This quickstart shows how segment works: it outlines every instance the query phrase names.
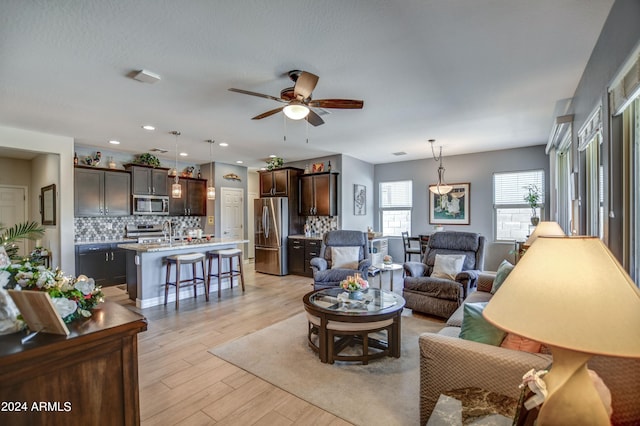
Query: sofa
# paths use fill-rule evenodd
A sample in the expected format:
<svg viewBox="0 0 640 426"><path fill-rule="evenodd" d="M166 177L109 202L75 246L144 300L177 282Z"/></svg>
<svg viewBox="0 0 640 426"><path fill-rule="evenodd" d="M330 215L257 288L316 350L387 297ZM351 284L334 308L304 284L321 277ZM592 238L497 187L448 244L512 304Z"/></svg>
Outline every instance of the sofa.
<svg viewBox="0 0 640 426"><path fill-rule="evenodd" d="M451 390L472 387L476 387L518 399L520 392L519 386L523 375L532 368L538 370L547 368L552 360L551 354L523 352L459 338L463 317L463 306L460 306L447 321L446 327L437 333L423 333L419 338L420 362L420 424L425 425L441 393ZM594 356L588 363L589 368L597 372L609 389L612 396L612 425L640 425L640 359L628 359L598 356ZM463 303L488 302L491 298L491 288L496 274L485 272L479 274L477 290L468 295Z"/></svg>

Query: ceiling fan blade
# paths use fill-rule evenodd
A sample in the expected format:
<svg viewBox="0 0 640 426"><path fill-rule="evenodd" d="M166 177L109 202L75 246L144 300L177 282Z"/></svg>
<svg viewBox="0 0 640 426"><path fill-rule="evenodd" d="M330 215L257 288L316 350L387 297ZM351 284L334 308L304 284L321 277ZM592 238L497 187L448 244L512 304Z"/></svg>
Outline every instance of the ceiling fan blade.
<svg viewBox="0 0 640 426"><path fill-rule="evenodd" d="M294 93L297 98L299 94L304 99L308 99L316 86L319 79L319 77L313 74L308 72L302 71L297 78L294 88Z"/></svg>
<svg viewBox="0 0 640 426"><path fill-rule="evenodd" d="M324 122L322 118L316 113L312 110L310 110L308 115L305 118L308 122L314 126L318 126L324 124Z"/></svg>
<svg viewBox="0 0 640 426"><path fill-rule="evenodd" d="M263 113L256 116L251 119L256 120L257 120L265 118L275 114L281 111L285 107L280 107Z"/></svg>
<svg viewBox="0 0 640 426"><path fill-rule="evenodd" d="M230 91L248 95L274 100L280 102L286 103L287 101L283 99L279 98L273 96L245 90L242 89L232 88L227 89Z"/></svg>
<svg viewBox="0 0 640 426"><path fill-rule="evenodd" d="M340 99L323 99L321 100L312 100L307 104L312 107L328 108L345 109L359 109L363 108L364 101L360 100Z"/></svg>

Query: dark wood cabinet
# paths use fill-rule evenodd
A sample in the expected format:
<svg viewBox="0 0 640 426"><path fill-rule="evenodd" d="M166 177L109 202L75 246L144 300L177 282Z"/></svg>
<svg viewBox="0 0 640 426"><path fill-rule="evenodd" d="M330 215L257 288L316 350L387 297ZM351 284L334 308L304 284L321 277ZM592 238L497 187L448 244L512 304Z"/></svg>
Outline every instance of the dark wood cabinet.
<svg viewBox="0 0 640 426"><path fill-rule="evenodd" d="M117 247L117 243L105 243L103 244L89 244L76 246L76 276L83 274L94 279L96 285L107 286L122 284L126 283L126 250Z"/></svg>
<svg viewBox="0 0 640 426"><path fill-rule="evenodd" d="M173 216L206 216L206 196L207 180L191 178L180 178L178 183L182 186L182 196L179 198L169 198L169 214ZM169 177L167 183L169 187L174 183L174 177Z"/></svg>
<svg viewBox="0 0 640 426"><path fill-rule="evenodd" d="M260 171L260 197L290 197L297 189L297 182L298 176L302 171L301 169L287 167L270 171Z"/></svg>
<svg viewBox="0 0 640 426"><path fill-rule="evenodd" d="M338 214L338 208L337 173L318 173L316 174L306 175L300 176L299 183L300 200L299 213L304 216L334 216Z"/></svg>
<svg viewBox="0 0 640 426"><path fill-rule="evenodd" d="M305 275L305 248L304 239L296 238L288 237L288 273L295 275Z"/></svg>
<svg viewBox="0 0 640 426"><path fill-rule="evenodd" d="M123 216L130 215L130 175L127 171L107 170L101 170L77 166L74 171L74 213L76 217L117 216Z"/></svg>
<svg viewBox="0 0 640 426"><path fill-rule="evenodd" d="M132 179L131 190L134 195L148 195L165 196L169 194L167 182L167 174L169 169L165 168L154 168L146 166L128 164L124 167L132 173Z"/></svg>
<svg viewBox="0 0 640 426"><path fill-rule="evenodd" d="M322 240L320 239L305 239L305 258L304 265L305 267L303 276L313 277L313 272L310 263L311 259L320 255L320 251Z"/></svg>
<svg viewBox="0 0 640 426"><path fill-rule="evenodd" d="M312 277L313 273L310 264L311 259L319 256L322 239L314 239L289 237L288 242L288 266L290 274Z"/></svg>
<svg viewBox="0 0 640 426"><path fill-rule="evenodd" d="M94 309L90 318L76 320L68 324L70 336L40 333L25 344L20 343L24 333L16 333L0 336L0 402L22 401L27 404L26 410L3 410L0 416L4 425L24 426L31 425L140 425L137 337L138 333L146 330L147 322L144 317L118 304L106 302ZM44 402L49 409L32 409L33 403L40 407Z"/></svg>

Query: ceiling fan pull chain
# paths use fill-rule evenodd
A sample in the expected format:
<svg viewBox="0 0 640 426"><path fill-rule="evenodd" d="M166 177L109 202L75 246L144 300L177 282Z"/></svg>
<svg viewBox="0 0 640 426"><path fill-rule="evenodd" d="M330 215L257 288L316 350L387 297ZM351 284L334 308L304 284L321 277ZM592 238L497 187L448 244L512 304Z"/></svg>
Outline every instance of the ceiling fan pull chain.
<svg viewBox="0 0 640 426"><path fill-rule="evenodd" d="M286 121L286 117L283 113L283 119L284 137L284 142L286 142L287 125Z"/></svg>
<svg viewBox="0 0 640 426"><path fill-rule="evenodd" d="M309 123L310 122L306 121L306 142L308 145L309 141Z"/></svg>

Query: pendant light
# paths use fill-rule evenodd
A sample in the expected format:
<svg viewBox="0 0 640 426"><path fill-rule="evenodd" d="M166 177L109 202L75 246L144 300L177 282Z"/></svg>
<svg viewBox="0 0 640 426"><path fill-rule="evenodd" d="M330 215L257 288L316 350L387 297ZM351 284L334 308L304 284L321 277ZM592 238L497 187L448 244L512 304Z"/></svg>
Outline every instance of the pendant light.
<svg viewBox="0 0 640 426"><path fill-rule="evenodd" d="M207 199L210 200L215 200L215 189L212 168L212 161L213 163L212 154L212 147L215 142L214 140L210 139L206 141L210 144L210 171L209 178L208 183L209 181L209 185L207 188Z"/></svg>
<svg viewBox="0 0 640 426"><path fill-rule="evenodd" d="M177 170L178 148L178 137L182 134L178 131L172 131L171 134L175 135L176 142L175 153L175 168L176 172L175 176L174 181L171 188L171 194L172 198L181 198L182 194L182 188L179 183L179 179Z"/></svg>
<svg viewBox="0 0 640 426"><path fill-rule="evenodd" d="M429 142L431 144L431 148L434 160L438 162L439 160L438 175L438 183L434 186L430 186L429 189L432 192L437 195L444 195L452 191L453 187L451 185L447 185L444 181L444 175L445 169L442 164L442 146L440 146L439 154L436 158L434 147L435 139L430 139Z"/></svg>

